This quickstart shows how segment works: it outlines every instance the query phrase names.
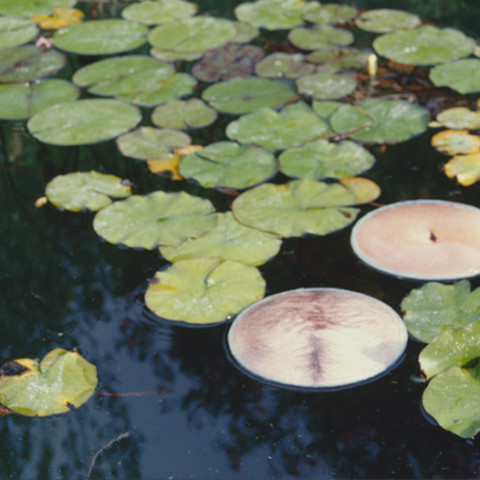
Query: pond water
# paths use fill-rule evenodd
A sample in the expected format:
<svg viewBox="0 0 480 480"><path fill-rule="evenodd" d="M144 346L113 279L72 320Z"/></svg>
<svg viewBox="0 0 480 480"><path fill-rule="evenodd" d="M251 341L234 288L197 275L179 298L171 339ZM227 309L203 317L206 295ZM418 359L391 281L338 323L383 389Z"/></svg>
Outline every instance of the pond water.
<svg viewBox="0 0 480 480"><path fill-rule="evenodd" d="M94 169L130 179L137 193L185 188L189 193L209 197L220 210L227 210L232 197L190 184L185 187L166 178L146 173L145 164L120 156L114 141L85 147L50 147L31 138L22 122L1 123L1 158L0 283L3 294L0 311L0 360L42 356L55 347L75 348L98 368L99 383L96 394L81 408L63 415L41 418L10 415L0 418L0 478L44 479L85 478L95 456L91 478L185 479L310 478L476 478L480 476L479 439L464 440L440 428L422 412L421 397L425 385L416 380L420 374L417 357L423 345L410 339L403 362L391 373L374 382L345 390L329 392L298 392L263 384L241 373L231 362L224 344L229 323L207 328L188 328L161 321L146 309L142 298L150 278L166 263L153 251L120 248L102 241L92 229L92 215L61 212L50 206L36 210L33 202L44 193L45 184L58 174ZM285 240L280 254L260 269L267 283L267 295L295 288L324 286L355 290L382 300L398 311L401 300L417 283L384 276L361 263L350 250L350 227L328 236ZM383 187L380 204L418 198L437 198L478 205L478 187L465 188L446 178L441 168L446 158L430 147L431 130L413 140L383 149L372 147L377 163L366 175ZM453 2L396 2L395 7L417 12L443 26L454 26L473 36L479 33L477 0ZM216 15L231 15L231 8L240 2L198 1L202 11L211 11ZM194 143L205 144L222 135L224 126L193 133ZM358 1L359 8L387 7L391 1Z"/></svg>

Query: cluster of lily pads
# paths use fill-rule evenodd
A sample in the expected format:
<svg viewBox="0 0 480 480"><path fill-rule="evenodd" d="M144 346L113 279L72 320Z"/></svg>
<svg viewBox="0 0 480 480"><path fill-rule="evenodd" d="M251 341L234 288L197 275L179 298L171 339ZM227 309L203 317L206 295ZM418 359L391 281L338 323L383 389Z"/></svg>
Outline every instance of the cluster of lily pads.
<svg viewBox="0 0 480 480"><path fill-rule="evenodd" d="M85 20L74 10L75 0L0 1L0 97L3 106L1 120L28 120L27 130L41 142L53 145L83 145L115 139L121 155L147 162L151 172L168 173L172 179L236 193L230 212L217 212L211 201L183 192L154 191L146 195L133 194L128 180L96 172L76 172L56 177L46 186L46 197L53 206L72 211L94 210L93 229L108 242L135 248L156 249L172 265L156 273L145 294L146 306L160 317L174 321L206 325L225 321L264 296L266 284L258 268L278 253L283 238L328 234L353 224L360 211L356 206L374 201L380 194L380 187L368 179L357 177L376 163L367 145L403 142L426 131L430 115L424 107L378 85L378 59L428 69L432 87L448 87L462 94L480 91L479 79L480 62L475 40L457 30L425 25L417 15L385 8L358 13L354 7L295 0L260 0L242 3L234 10L236 21L198 14L197 4L183 0L128 1L121 12L122 18ZM223 137L207 145L192 145L188 131L210 126L220 118L228 120ZM69 81L52 77L64 67L67 54L89 57L111 55L78 69ZM284 32L280 48L258 44L266 30ZM373 37L373 50L352 46L360 30Z"/></svg>

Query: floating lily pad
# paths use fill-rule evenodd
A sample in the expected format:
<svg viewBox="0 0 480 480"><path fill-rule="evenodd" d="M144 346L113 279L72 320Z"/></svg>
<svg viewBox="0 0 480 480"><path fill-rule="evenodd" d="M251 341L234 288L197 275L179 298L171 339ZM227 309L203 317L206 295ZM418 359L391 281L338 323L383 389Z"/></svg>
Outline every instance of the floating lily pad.
<svg viewBox="0 0 480 480"><path fill-rule="evenodd" d="M76 4L78 0L33 0L28 1L22 0L23 1L13 0L0 0L0 15L11 15L23 17L31 17L35 15L47 14L52 13L55 7L72 7Z"/></svg>
<svg viewBox="0 0 480 480"><path fill-rule="evenodd" d="M53 9L53 14L49 15L48 14L32 16L31 20L37 23L43 30L57 30L68 27L68 26L82 22L84 18L84 13L80 10L74 8L58 7Z"/></svg>
<svg viewBox="0 0 480 480"><path fill-rule="evenodd" d="M435 282L429 282L422 287L411 291L402 301L401 307L405 314L404 319L409 332L418 339L424 342L431 342L448 327L462 325L480 320L480 312L476 312L472 309L468 300L470 294L470 284L466 279L450 286Z"/></svg>
<svg viewBox="0 0 480 480"><path fill-rule="evenodd" d="M480 180L480 150L478 153L456 156L449 160L444 167L445 174L450 178L456 178L459 183L464 186L470 186Z"/></svg>
<svg viewBox="0 0 480 480"><path fill-rule="evenodd" d="M340 184L353 194L358 204L368 203L374 201L379 197L381 193L381 189L376 183L371 180L365 178L355 177L350 177L348 178L344 178L340 180Z"/></svg>
<svg viewBox="0 0 480 480"><path fill-rule="evenodd" d="M330 119L330 123L335 132L347 134L354 139L367 142L383 143L404 141L427 130L428 112L423 108L405 101L397 100L383 100L372 99L364 102L357 106L345 105L337 110Z"/></svg>
<svg viewBox="0 0 480 480"><path fill-rule="evenodd" d="M436 120L439 124L452 129L464 129L473 130L480 129L480 111L472 111L465 107L452 107L441 112L437 115Z"/></svg>
<svg viewBox="0 0 480 480"><path fill-rule="evenodd" d="M480 136L471 134L466 130L445 130L434 135L431 140L432 146L438 150L452 155L480 153Z"/></svg>
<svg viewBox="0 0 480 480"><path fill-rule="evenodd" d="M35 23L27 19L14 16L0 16L0 49L19 46L28 42L36 38L39 29Z"/></svg>
<svg viewBox="0 0 480 480"><path fill-rule="evenodd" d="M84 99L76 101L55 105L37 114L30 119L27 125L28 129L33 136L44 143L59 145L78 145L94 143L111 139L125 133L137 125L141 119L141 113L138 108L118 100L104 99Z"/></svg>
<svg viewBox="0 0 480 480"><path fill-rule="evenodd" d="M350 94L357 88L357 83L355 79L348 75L321 73L303 76L297 80L296 84L299 93L312 97L319 100L325 100L341 98Z"/></svg>
<svg viewBox="0 0 480 480"><path fill-rule="evenodd" d="M66 60L65 55L55 50L50 50L46 51L32 45L24 46L0 50L0 83L25 83L43 77L47 77L54 74L64 67Z"/></svg>
<svg viewBox="0 0 480 480"><path fill-rule="evenodd" d="M345 46L351 44L355 38L350 31L343 29L335 28L329 25L319 25L312 28L306 28L302 27L296 28L290 31L288 38L293 45L304 50L317 50L327 48L338 45L339 46Z"/></svg>
<svg viewBox="0 0 480 480"><path fill-rule="evenodd" d="M77 408L84 404L93 394L97 384L97 378L96 367L80 356L77 352L56 348L47 354L40 363L33 359L25 358L8 362L0 367L0 404L14 412L25 416L40 417L68 412L73 408Z"/></svg>
<svg viewBox="0 0 480 480"><path fill-rule="evenodd" d="M141 127L133 131L118 137L116 141L119 149L122 154L129 157L140 159L158 159L169 155L174 148L186 146L191 143L190 137L183 132L177 130L167 129L159 129L151 127Z"/></svg>
<svg viewBox="0 0 480 480"><path fill-rule="evenodd" d="M149 32L148 39L149 43L155 48L174 52L187 53L201 52L218 47L227 43L233 39L236 33L236 29L232 22L226 19L222 19L213 17L194 17L174 22L170 22L156 27Z"/></svg>
<svg viewBox="0 0 480 480"><path fill-rule="evenodd" d="M46 195L48 200L55 206L74 212L85 210L97 211L111 204L112 202L111 198L123 198L131 195L131 190L129 182L113 175L108 175L93 171L88 172L76 172L64 175L58 175L46 185Z"/></svg>
<svg viewBox="0 0 480 480"><path fill-rule="evenodd" d="M145 1L127 6L122 12L122 17L128 20L148 25L156 25L175 21L193 16L199 8L196 4L181 0L157 0L155 1Z"/></svg>
<svg viewBox="0 0 480 480"><path fill-rule="evenodd" d="M203 51L191 52L183 52L167 50L163 50L158 48L150 48L150 55L154 58L164 61L168 62L185 61L192 61L198 59L203 55Z"/></svg>
<svg viewBox="0 0 480 480"><path fill-rule="evenodd" d="M284 185L264 184L242 193L233 203L232 209L235 216L238 221L253 228L274 233L283 237L299 237L306 234L325 235L345 227L354 221L359 209L346 207L358 203L354 195L346 188L339 184L329 184L306 179L293 181Z"/></svg>
<svg viewBox="0 0 480 480"><path fill-rule="evenodd" d="M441 427L463 438L470 438L480 431L480 418L478 414L480 406L480 377L478 368L468 368L452 367L440 373L430 381L423 394L422 401L425 411L435 419Z"/></svg>
<svg viewBox="0 0 480 480"><path fill-rule="evenodd" d="M457 30L449 28L441 29L428 25L414 29L400 30L385 34L375 39L373 46L377 53L395 62L412 65L429 65L441 63L468 56L471 54L476 43L474 39L466 36L461 32Z"/></svg>
<svg viewBox="0 0 480 480"><path fill-rule="evenodd" d="M313 72L316 66L305 62L305 58L303 54L297 53L286 53L278 52L270 55L255 65L255 70L256 74L267 78L279 78L284 77L292 79L295 79Z"/></svg>
<svg viewBox="0 0 480 480"><path fill-rule="evenodd" d="M239 145L233 142L217 142L210 145L201 150L182 159L179 170L181 175L186 178L194 178L205 188L218 187L229 187L237 189L249 188L273 176L277 170L277 161L273 154L264 148L251 145Z"/></svg>
<svg viewBox="0 0 480 480"><path fill-rule="evenodd" d="M344 106L344 103L336 101L314 101L312 104L312 108L316 115L325 120L329 120L332 115L341 107Z"/></svg>
<svg viewBox="0 0 480 480"><path fill-rule="evenodd" d="M405 11L390 9L376 9L367 11L361 13L355 22L358 28L368 31L378 33L384 33L391 32L395 30L406 29L413 29L421 24L421 19L416 15Z"/></svg>
<svg viewBox="0 0 480 480"><path fill-rule="evenodd" d="M306 2L295 0L258 0L255 2L249 2L243 3L235 8L235 14L238 20L251 24L257 27L262 27L269 30L288 29L303 24L303 15L307 12L317 7L319 3L315 1L310 2Z"/></svg>
<svg viewBox="0 0 480 480"><path fill-rule="evenodd" d="M330 48L310 53L306 58L308 62L319 64L316 68L316 73L330 72L332 73L349 70L360 70L365 68L368 62L368 58L372 51L368 51L354 48Z"/></svg>
<svg viewBox="0 0 480 480"><path fill-rule="evenodd" d="M255 266L262 265L279 252L281 245L281 239L276 235L248 227L239 223L231 212L217 214L217 223L214 229L197 238L188 240L177 247L160 247L160 253L171 262L195 258L217 257L223 260L232 260Z"/></svg>
<svg viewBox="0 0 480 480"><path fill-rule="evenodd" d="M271 150L281 150L299 145L317 138L328 130L328 125L322 120L303 102L298 102L284 108L280 113L270 108L264 108L243 116L238 120L229 123L226 130L227 137L242 143L250 143L263 146Z"/></svg>
<svg viewBox="0 0 480 480"><path fill-rule="evenodd" d="M0 119L11 120L18 120L27 119L50 107L59 104L73 101L77 98L79 93L77 88L72 84L66 80L52 79L30 84L22 84L0 85L0 100L2 107L0 111Z"/></svg>
<svg viewBox="0 0 480 480"><path fill-rule="evenodd" d="M429 77L435 86L441 87L445 86L453 89L462 94L474 93L480 91L480 59L462 59L435 66L430 72Z"/></svg>
<svg viewBox="0 0 480 480"><path fill-rule="evenodd" d="M118 53L132 50L139 47L145 43L147 39L148 28L143 25L125 20L119 19L101 19L103 20L88 21L68 27L56 32L53 37L53 43L55 47L65 51L82 55L104 55Z"/></svg>
<svg viewBox="0 0 480 480"><path fill-rule="evenodd" d="M420 352L419 359L420 366L427 378L431 378L447 368L454 366L463 367L473 360L480 358L480 346L478 340L480 333L480 321L476 321L462 326L456 326L448 328L441 333ZM476 307L480 309L480 300Z"/></svg>
<svg viewBox="0 0 480 480"><path fill-rule="evenodd" d="M198 79L205 82L215 82L219 80L226 80L236 77L245 77L250 75L254 72L255 64L263 58L265 54L262 48L252 45L245 45L229 44L209 51L205 53L201 61L196 63L192 69L193 75Z"/></svg>
<svg viewBox="0 0 480 480"><path fill-rule="evenodd" d="M198 128L208 126L216 120L217 116L217 112L205 104L202 100L196 98L192 98L188 100L177 100L168 102L162 105L157 106L152 113L151 117L152 123L160 127L179 129Z"/></svg>
<svg viewBox="0 0 480 480"><path fill-rule="evenodd" d="M352 177L357 175L362 172L367 170L373 166L375 159L364 147L354 142L347 140L336 143L329 142L326 140L318 140L299 147L286 150L279 156L280 164L280 168L283 173L291 177L306 178L317 180L325 178L333 178L338 179Z"/></svg>
<svg viewBox="0 0 480 480"><path fill-rule="evenodd" d="M205 325L222 322L264 296L265 282L260 273L255 267L229 260L222 260L215 258L182 260L174 263L169 269L156 273L145 294L145 302L148 308L161 317L171 320Z"/></svg>
<svg viewBox="0 0 480 480"><path fill-rule="evenodd" d="M136 248L152 249L160 245L176 246L187 240L198 236L214 228L216 220L214 215L215 209L209 200L199 198L183 192L168 193L161 191L157 191L145 196L134 195L124 201L115 202L97 213L93 222L93 226L97 234L109 242L115 244L123 244L129 247Z"/></svg>
<svg viewBox="0 0 480 480"><path fill-rule="evenodd" d="M331 4L325 4L308 11L303 15L304 19L310 22L320 24L339 24L348 22L354 18L357 14L356 8L350 6Z"/></svg>
<svg viewBox="0 0 480 480"><path fill-rule="evenodd" d="M225 113L242 114L254 111L264 107L276 108L282 106L296 97L295 92L291 89L290 85L284 82L255 77L248 77L246 78L236 78L215 84L207 88L202 94L202 98L218 110Z"/></svg>
<svg viewBox="0 0 480 480"><path fill-rule="evenodd" d="M232 40L232 42L237 43L245 43L249 42L259 36L259 29L251 24L242 22L233 22L236 30L236 34Z"/></svg>

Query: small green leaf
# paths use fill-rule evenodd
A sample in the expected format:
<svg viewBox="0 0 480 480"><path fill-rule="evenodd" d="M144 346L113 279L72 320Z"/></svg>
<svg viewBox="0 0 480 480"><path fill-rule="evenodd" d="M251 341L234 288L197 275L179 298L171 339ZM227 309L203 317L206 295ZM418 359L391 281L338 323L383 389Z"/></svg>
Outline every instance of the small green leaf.
<svg viewBox="0 0 480 480"><path fill-rule="evenodd" d="M154 125L165 128L182 129L206 127L215 121L217 117L217 112L205 104L202 100L196 98L192 98L187 100L173 100L164 104L157 106L152 113L151 118Z"/></svg>
<svg viewBox="0 0 480 480"><path fill-rule="evenodd" d="M357 83L355 79L348 75L321 73L317 73L315 74L303 76L296 81L298 92L318 100L328 100L341 98L351 94L357 88Z"/></svg>
<svg viewBox="0 0 480 480"><path fill-rule="evenodd" d="M228 260L223 261L217 258L200 258L175 262L170 268L156 273L145 294L145 300L147 307L160 317L176 321L183 321L189 323L206 325L224 321L264 296L265 282L260 273L255 267Z"/></svg>
<svg viewBox="0 0 480 480"><path fill-rule="evenodd" d="M354 41L354 36L350 31L343 29L335 28L329 25L318 25L312 28L296 28L290 31L288 37L291 43L297 47L304 50L318 50L332 47L333 46L346 46L350 44Z"/></svg>
<svg viewBox="0 0 480 480"><path fill-rule="evenodd" d="M350 6L333 4L331 5L322 5L308 11L303 15L304 19L310 22L320 24L339 24L348 22L354 18L357 14L356 8Z"/></svg>
<svg viewBox="0 0 480 480"><path fill-rule="evenodd" d="M375 9L362 12L355 22L358 28L368 31L378 33L384 33L391 32L395 30L406 29L413 29L421 24L421 19L416 15L405 11L390 9Z"/></svg>
<svg viewBox="0 0 480 480"><path fill-rule="evenodd" d="M295 79L313 72L315 67L311 64L305 62L305 55L298 53L287 53L277 52L271 54L255 65L255 70L256 74L267 78L286 78Z"/></svg>

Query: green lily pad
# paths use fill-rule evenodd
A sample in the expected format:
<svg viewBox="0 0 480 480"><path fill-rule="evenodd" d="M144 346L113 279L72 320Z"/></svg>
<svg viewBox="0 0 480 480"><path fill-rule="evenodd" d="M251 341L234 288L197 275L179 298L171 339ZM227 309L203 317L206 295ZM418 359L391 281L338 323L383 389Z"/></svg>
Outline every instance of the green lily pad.
<svg viewBox="0 0 480 480"><path fill-rule="evenodd" d="M265 282L260 273L255 267L229 260L221 260L214 257L176 261L170 268L156 273L145 294L145 302L148 308L160 317L176 321L183 321L188 323L206 325L222 322L264 296Z"/></svg>
<svg viewBox="0 0 480 480"><path fill-rule="evenodd" d="M213 214L215 209L209 200L193 196L183 192L168 193L161 191L157 191L145 196L134 195L124 201L116 202L98 212L94 218L93 226L96 233L112 244L123 244L129 247L138 248L152 249L160 245L176 246L191 238L197 237L214 228L217 219Z"/></svg>
<svg viewBox="0 0 480 480"><path fill-rule="evenodd" d="M316 115L323 119L327 121L340 107L344 106L344 103L336 101L313 101L312 108Z"/></svg>
<svg viewBox="0 0 480 480"><path fill-rule="evenodd" d="M303 76L296 81L297 88L300 93L314 98L320 100L327 100L341 98L350 94L357 88L357 82L353 77L346 75L323 73L318 73L316 74Z"/></svg>
<svg viewBox="0 0 480 480"><path fill-rule="evenodd" d="M416 338L424 342L431 342L448 327L463 325L480 320L480 313L472 310L470 303L466 303L470 294L470 284L466 279L451 285L446 285L435 282L429 282L422 287L411 291L403 300L400 308L405 312L404 319L409 332Z"/></svg>
<svg viewBox="0 0 480 480"><path fill-rule="evenodd" d="M45 192L48 200L57 207L76 212L84 210L98 211L112 203L111 197L116 198L123 198L131 195L131 188L129 182L122 179L116 176L103 174L95 171L88 172L75 172L64 175L58 175L47 184Z"/></svg>
<svg viewBox="0 0 480 480"><path fill-rule="evenodd" d="M479 321L474 322L461 326L456 326L448 328L441 333L429 344L422 350L419 356L419 360L420 366L427 378L432 377L452 366L458 366L463 367L471 361L480 358L480 347L478 340L480 333L480 314ZM478 305L480 308L480 301Z"/></svg>
<svg viewBox="0 0 480 480"><path fill-rule="evenodd" d="M463 59L441 64L434 67L430 72L429 77L435 86L441 87L445 86L453 89L462 94L474 93L480 91L480 59Z"/></svg>
<svg viewBox="0 0 480 480"><path fill-rule="evenodd" d="M251 24L242 22L233 22L236 30L236 34L232 40L232 42L237 43L247 43L259 36L259 29Z"/></svg>
<svg viewBox="0 0 480 480"><path fill-rule="evenodd" d="M287 184L278 185L272 184L263 184L245 192L235 199L232 209L235 216L238 221L253 228L274 233L283 237L299 237L306 234L325 235L345 227L354 221L358 213L359 209L346 207L357 203L355 196L346 188L339 184L328 184L306 179L304 180L295 180Z"/></svg>
<svg viewBox="0 0 480 480"><path fill-rule="evenodd" d="M47 354L40 363L32 359L24 358L8 362L0 367L0 404L14 412L23 415L32 417L53 415L67 412L84 404L93 394L98 381L95 366L87 361L75 351L68 351L61 348L56 348Z"/></svg>
<svg viewBox="0 0 480 480"><path fill-rule="evenodd" d="M220 80L226 80L236 77L245 77L250 75L254 72L255 64L263 58L265 54L262 48L254 45L245 45L229 44L218 48L210 50L204 54L202 60L194 65L192 69L192 74L198 79L205 82L215 82Z"/></svg>
<svg viewBox="0 0 480 480"><path fill-rule="evenodd" d="M54 74L64 67L66 60L65 55L55 50L50 50L46 51L33 45L25 46L0 50L0 83L25 83L43 77L47 77Z"/></svg>
<svg viewBox="0 0 480 480"><path fill-rule="evenodd" d="M322 120L303 102L298 102L294 104L289 105L279 112L269 108L264 108L243 116L239 119L228 124L226 131L228 137L241 143L250 143L263 146L271 150L280 150L299 145L317 138L328 130L328 125Z"/></svg>
<svg viewBox="0 0 480 480"><path fill-rule="evenodd" d="M395 30L406 29L412 29L419 26L421 23L421 19L416 15L405 11L390 9L375 9L361 13L355 22L358 28L375 33L384 33L391 32Z"/></svg>
<svg viewBox="0 0 480 480"><path fill-rule="evenodd" d="M208 126L216 120L217 116L217 112L205 104L202 100L196 98L192 98L187 100L174 100L158 106L153 111L151 117L153 124L160 127L178 129L198 128Z"/></svg>
<svg viewBox="0 0 480 480"><path fill-rule="evenodd" d="M429 383L423 394L422 401L425 411L435 419L441 427L463 438L471 438L480 431L480 417L478 413L480 406L480 376L477 368L467 369L456 367L452 367L436 375Z"/></svg>
<svg viewBox="0 0 480 480"><path fill-rule="evenodd" d="M31 17L37 15L52 13L55 7L72 7L76 4L78 0L22 0L23 1L15 0L0 0L0 15L10 15L24 17Z"/></svg>
<svg viewBox="0 0 480 480"><path fill-rule="evenodd" d="M214 229L197 238L188 240L177 247L160 247L160 254L171 262L195 258L217 257L223 260L231 260L255 266L262 265L279 252L282 241L277 235L248 227L239 223L231 212L217 214L217 223Z"/></svg>
<svg viewBox="0 0 480 480"><path fill-rule="evenodd" d="M258 0L255 2L249 2L243 3L235 8L235 14L238 20L251 24L257 27L262 27L268 30L289 29L299 25L303 24L303 15L310 10L314 9L319 5L317 1L310 2L306 2L295 0Z"/></svg>
<svg viewBox="0 0 480 480"><path fill-rule="evenodd" d="M142 127L121 136L116 139L117 145L121 153L125 156L144 160L151 159L160 159L170 154L173 149L186 146L190 144L191 140L189 136L183 132L177 130L167 129L159 129L151 127Z"/></svg>
<svg viewBox="0 0 480 480"><path fill-rule="evenodd" d="M371 51L352 48L331 48L310 53L306 58L307 61L313 63L318 64L316 68L316 73L334 73L349 70L364 70L368 63L368 58L371 53Z"/></svg>
<svg viewBox="0 0 480 480"><path fill-rule="evenodd" d="M30 84L22 84L0 85L0 100L2 107L0 111L0 119L11 120L18 120L27 119L50 107L59 104L73 101L77 98L79 93L77 88L72 84L66 80L52 79Z"/></svg>
<svg viewBox="0 0 480 480"><path fill-rule="evenodd" d="M198 8L196 4L181 0L158 0L154 1L145 1L127 6L122 12L122 17L128 20L148 25L156 25L175 21L193 16L197 12Z"/></svg>
<svg viewBox="0 0 480 480"><path fill-rule="evenodd" d="M85 99L76 101L55 105L33 116L27 124L28 129L33 136L42 142L57 145L78 145L96 143L114 138L128 131L137 125L141 119L141 113L136 107L117 100L105 99Z"/></svg>
<svg viewBox="0 0 480 480"><path fill-rule="evenodd" d="M238 114L249 113L264 107L277 108L287 103L296 97L295 92L291 89L290 85L284 82L255 77L249 77L245 78L236 78L215 84L207 88L202 94L202 98L220 112Z"/></svg>
<svg viewBox="0 0 480 480"><path fill-rule="evenodd" d="M14 16L0 16L0 49L19 46L28 42L36 38L39 30L35 23L27 19Z"/></svg>
<svg viewBox="0 0 480 480"><path fill-rule="evenodd" d="M137 23L119 19L101 19L103 20L88 21L72 25L55 33L53 37L53 43L55 47L65 51L82 55L105 55L118 53L132 50L141 46L145 43L147 39L148 27Z"/></svg>
<svg viewBox="0 0 480 480"><path fill-rule="evenodd" d="M220 187L229 187L237 189L249 188L273 176L277 170L277 161L273 154L264 148L251 145L240 145L236 143L224 141L211 144L203 149L186 157L181 160L179 171L183 177L196 179L205 188Z"/></svg>
<svg viewBox="0 0 480 480"><path fill-rule="evenodd" d="M437 115L436 120L440 125L453 129L460 129L475 130L480 129L480 110L472 111L465 107L452 107L441 112Z"/></svg>
<svg viewBox="0 0 480 480"><path fill-rule="evenodd" d="M330 124L335 132L345 134L354 139L367 142L373 142L382 144L390 142L400 142L426 131L429 114L426 109L402 100L390 100L372 99L364 102L357 106L345 105L334 112L330 120Z"/></svg>
<svg viewBox="0 0 480 480"><path fill-rule="evenodd" d="M378 54L396 62L411 65L429 65L441 63L468 56L472 53L475 45L475 40L466 36L461 32L457 30L449 28L441 29L428 25L414 29L400 30L379 36L373 43L373 47Z"/></svg>
<svg viewBox="0 0 480 480"><path fill-rule="evenodd" d="M150 48L150 55L154 58L163 61L167 62L186 61L191 61L199 59L203 55L203 51L191 52L182 52L171 50L163 50L159 48Z"/></svg>
<svg viewBox="0 0 480 480"><path fill-rule="evenodd" d="M149 32L148 39L149 43L155 48L174 52L187 53L201 52L221 46L231 41L234 37L236 33L236 29L232 22L226 19L222 19L213 17L194 17L174 22L170 22L156 27Z"/></svg>
<svg viewBox="0 0 480 480"><path fill-rule="evenodd" d="M338 45L339 46L346 46L352 43L354 39L353 35L350 31L343 29L335 28L329 25L318 25L312 28L306 28L302 27L296 28L290 31L288 38L293 45L304 50L317 50L327 48Z"/></svg>
<svg viewBox="0 0 480 480"><path fill-rule="evenodd" d="M303 16L304 19L310 22L320 24L339 24L351 21L357 14L357 9L351 6L332 4L325 4L308 11Z"/></svg>
<svg viewBox="0 0 480 480"><path fill-rule="evenodd" d="M277 52L268 56L256 64L255 71L257 75L268 78L279 78L283 77L291 79L295 79L313 72L316 66L305 62L305 55L298 53L287 53Z"/></svg>
<svg viewBox="0 0 480 480"><path fill-rule="evenodd" d="M373 166L375 159L371 153L360 145L354 142L347 140L337 143L333 143L326 140L318 140L299 147L286 150L279 157L281 172L291 177L306 178L316 180L327 178L341 179L355 176L367 170Z"/></svg>

